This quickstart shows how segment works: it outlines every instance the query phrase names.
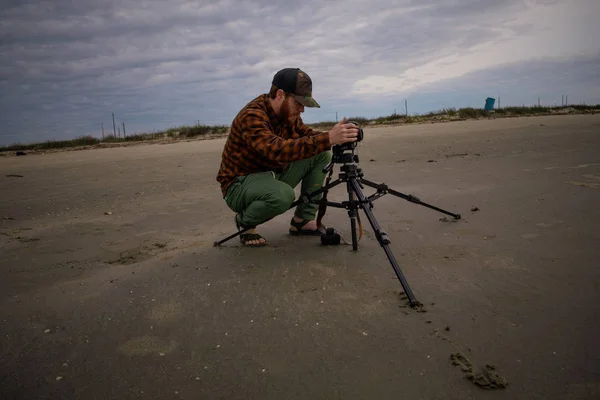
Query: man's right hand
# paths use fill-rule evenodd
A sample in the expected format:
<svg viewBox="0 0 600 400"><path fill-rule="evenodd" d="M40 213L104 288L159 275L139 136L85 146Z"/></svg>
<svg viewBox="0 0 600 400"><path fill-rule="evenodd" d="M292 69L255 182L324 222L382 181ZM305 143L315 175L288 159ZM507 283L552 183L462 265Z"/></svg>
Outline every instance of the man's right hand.
<svg viewBox="0 0 600 400"><path fill-rule="evenodd" d="M342 144L348 142L355 142L358 137L358 128L354 124L350 124L346 123L347 119L345 116L341 121L334 126L329 132L329 138L331 145L337 145Z"/></svg>

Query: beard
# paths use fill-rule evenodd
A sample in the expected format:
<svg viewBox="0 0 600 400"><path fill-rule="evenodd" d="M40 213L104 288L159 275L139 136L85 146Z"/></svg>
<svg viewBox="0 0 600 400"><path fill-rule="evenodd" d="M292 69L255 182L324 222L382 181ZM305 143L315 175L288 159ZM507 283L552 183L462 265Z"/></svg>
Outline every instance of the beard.
<svg viewBox="0 0 600 400"><path fill-rule="evenodd" d="M293 98L287 98L282 104L280 110L279 116L279 120L280 124L284 124L282 125L288 124L292 125L297 117L297 116L292 114L290 109L289 102Z"/></svg>

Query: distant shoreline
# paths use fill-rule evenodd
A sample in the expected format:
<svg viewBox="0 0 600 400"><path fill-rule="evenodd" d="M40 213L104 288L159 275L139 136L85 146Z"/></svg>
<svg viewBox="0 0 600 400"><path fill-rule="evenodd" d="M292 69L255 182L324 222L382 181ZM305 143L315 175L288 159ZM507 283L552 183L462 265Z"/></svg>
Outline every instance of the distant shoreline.
<svg viewBox="0 0 600 400"><path fill-rule="evenodd" d="M169 144L187 141L208 140L218 139L227 137L230 126L222 125L213 126L201 125L175 127L168 130L154 133L137 134L124 137L115 137L111 135L101 139L90 136L85 136L70 140L58 141L50 141L28 144L16 144L5 146L0 146L0 156L11 156L43 154L52 152L86 150L130 146L138 146L146 144ZM571 105L556 107L506 107L494 110L488 116L483 109L467 108L457 109L446 109L421 115L405 115L397 114L369 119L361 117L347 118L357 122L364 128L399 126L421 124L442 123L484 119L551 116L590 114L600 113L600 105ZM327 130L336 125L335 120L315 123L308 123L312 128L320 130Z"/></svg>

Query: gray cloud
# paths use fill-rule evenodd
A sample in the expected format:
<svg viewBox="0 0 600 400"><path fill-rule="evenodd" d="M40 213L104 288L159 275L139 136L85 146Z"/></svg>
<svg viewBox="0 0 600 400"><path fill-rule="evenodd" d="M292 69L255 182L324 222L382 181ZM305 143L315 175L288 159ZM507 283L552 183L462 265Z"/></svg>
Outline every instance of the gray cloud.
<svg viewBox="0 0 600 400"><path fill-rule="evenodd" d="M537 104L539 96L541 104L546 106L561 105L561 95L569 95L569 103L600 104L600 52L592 56L576 58L558 62L534 61L501 66L471 73L463 79L422 86L418 92L408 98L413 112L419 110L435 110L452 107L483 106L486 97L490 96L500 100L502 106L529 106ZM387 97L389 104L403 104L403 99L393 96Z"/></svg>
<svg viewBox="0 0 600 400"><path fill-rule="evenodd" d="M591 38L599 31L594 21L600 16L600 8L594 0L575 0L571 8L554 1L511 0L491 2L484 0L452 1L405 1L395 6L384 0L347 2L245 1L232 0L195 2L189 1L56 1L9 1L0 14L0 105L4 111L0 119L0 144L75 137L87 133L100 134L100 123L112 127L111 113L126 123L128 132L152 131L195 122L228 124L243 104L268 89L273 73L286 66L300 66L313 77L314 91L323 108L305 112L305 121L333 119L336 111L359 114L359 111L391 106L404 98L453 98L455 103L466 104L481 97L476 91L492 90L493 85L515 91L547 85L549 93L569 59L569 68L591 71L596 67L598 46ZM580 91L582 99L594 97L590 90L600 79L596 72L563 79L561 90ZM434 107L442 101L422 101L422 107ZM459 86L464 94L455 94Z"/></svg>

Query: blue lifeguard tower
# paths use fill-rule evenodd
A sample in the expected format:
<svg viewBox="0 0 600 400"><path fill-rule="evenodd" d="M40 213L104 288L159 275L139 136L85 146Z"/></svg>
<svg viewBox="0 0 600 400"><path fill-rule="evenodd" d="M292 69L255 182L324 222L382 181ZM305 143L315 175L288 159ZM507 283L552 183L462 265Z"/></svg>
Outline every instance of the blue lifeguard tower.
<svg viewBox="0 0 600 400"><path fill-rule="evenodd" d="M488 97L485 101L484 112L488 117L489 118L493 116L494 116L495 119L495 109L494 111L495 98Z"/></svg>

